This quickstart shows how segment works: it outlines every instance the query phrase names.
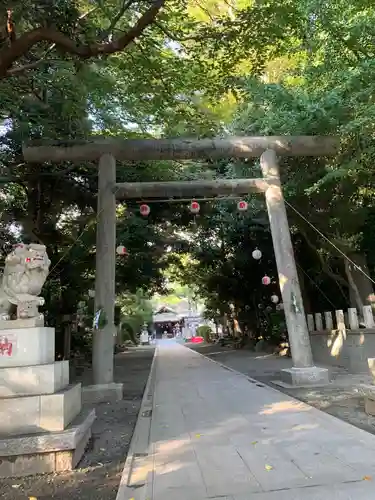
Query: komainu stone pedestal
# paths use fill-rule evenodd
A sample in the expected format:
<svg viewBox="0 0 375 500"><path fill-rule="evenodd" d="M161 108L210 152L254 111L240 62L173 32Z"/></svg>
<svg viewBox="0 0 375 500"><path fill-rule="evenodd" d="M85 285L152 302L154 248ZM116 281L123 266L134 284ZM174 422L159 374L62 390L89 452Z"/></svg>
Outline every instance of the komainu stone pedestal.
<svg viewBox="0 0 375 500"><path fill-rule="evenodd" d="M323 386L329 384L330 380L329 369L313 366L312 367L298 368L294 367L289 369L284 369L280 371L280 380L274 381L275 384L286 388L313 387Z"/></svg>
<svg viewBox="0 0 375 500"><path fill-rule="evenodd" d="M67 361L55 362L55 329L40 326L21 328L14 328L13 322L9 321L11 328L0 330L0 477L19 476L66 470L75 466L82 456L91 434L91 427L95 417L94 410L82 413L82 393L80 384L69 385L69 365Z"/></svg>
<svg viewBox="0 0 375 500"><path fill-rule="evenodd" d="M373 384L360 384L357 389L358 389L359 394L364 397L365 409L366 414L373 416L375 416L375 385Z"/></svg>

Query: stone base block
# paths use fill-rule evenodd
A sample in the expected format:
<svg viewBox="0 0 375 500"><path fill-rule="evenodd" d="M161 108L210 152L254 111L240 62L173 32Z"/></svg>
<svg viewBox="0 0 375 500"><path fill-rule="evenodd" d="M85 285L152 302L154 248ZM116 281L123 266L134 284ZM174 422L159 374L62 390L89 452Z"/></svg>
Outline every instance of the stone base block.
<svg viewBox="0 0 375 500"><path fill-rule="evenodd" d="M363 396L364 396L365 407L365 411L367 415L375 416L375 385L369 384L360 384L358 387L358 392Z"/></svg>
<svg viewBox="0 0 375 500"><path fill-rule="evenodd" d="M61 431L65 429L79 413L82 407L81 390L81 384L71 385L60 391L54 394L7 398L0 400L0 436L9 435L13 435L32 434L49 431Z"/></svg>
<svg viewBox="0 0 375 500"><path fill-rule="evenodd" d="M365 410L366 414L373 416L375 416L375 394L371 396L370 395L366 396L365 397Z"/></svg>
<svg viewBox="0 0 375 500"><path fill-rule="evenodd" d="M0 398L26 396L45 394L52 394L61 390L69 384L69 361L61 361L50 364L20 367L0 368Z"/></svg>
<svg viewBox="0 0 375 500"><path fill-rule="evenodd" d="M111 383L109 384L100 384L96 385L86 386L82 388L82 400L83 404L89 404L93 405L102 402L111 402L118 401L123 399L123 383Z"/></svg>
<svg viewBox="0 0 375 500"><path fill-rule="evenodd" d="M95 418L95 410L88 410L81 413L67 429L61 432L45 433L31 435L0 439L0 478L11 477L18 477L37 474L59 472L73 469L81 459L91 435L91 428Z"/></svg>
<svg viewBox="0 0 375 500"><path fill-rule="evenodd" d="M295 368L285 369L281 370L280 375L281 381L276 381L273 383L286 387L310 387L323 386L329 384L330 380L329 371L328 369L314 366L313 367L301 368Z"/></svg>
<svg viewBox="0 0 375 500"><path fill-rule="evenodd" d="M0 330L17 329L37 327L44 327L44 319L43 315L38 316L40 317L30 318L10 320L0 320Z"/></svg>
<svg viewBox="0 0 375 500"><path fill-rule="evenodd" d="M6 329L0 331L0 343L3 354L0 358L0 368L4 368L28 366L32 366L44 364L52 364L55 360L55 328L43 327Z"/></svg>

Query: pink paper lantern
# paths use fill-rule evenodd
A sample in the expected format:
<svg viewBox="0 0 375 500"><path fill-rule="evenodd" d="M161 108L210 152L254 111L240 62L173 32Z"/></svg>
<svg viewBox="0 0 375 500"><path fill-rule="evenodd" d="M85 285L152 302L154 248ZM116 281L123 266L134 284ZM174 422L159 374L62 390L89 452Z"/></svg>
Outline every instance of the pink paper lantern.
<svg viewBox="0 0 375 500"><path fill-rule="evenodd" d="M200 204L196 201L192 201L190 205L190 212L194 214L195 214L199 213L200 209Z"/></svg>
<svg viewBox="0 0 375 500"><path fill-rule="evenodd" d="M237 209L240 211L246 211L248 208L248 203L246 201L242 200L237 203Z"/></svg>
<svg viewBox="0 0 375 500"><path fill-rule="evenodd" d="M265 285L269 285L271 283L271 279L270 277L266 275L266 277L265 275L262 279L262 284Z"/></svg>
<svg viewBox="0 0 375 500"><path fill-rule="evenodd" d="M148 216L150 212L150 208L149 205L145 204L142 204L140 207L140 214L143 216Z"/></svg>

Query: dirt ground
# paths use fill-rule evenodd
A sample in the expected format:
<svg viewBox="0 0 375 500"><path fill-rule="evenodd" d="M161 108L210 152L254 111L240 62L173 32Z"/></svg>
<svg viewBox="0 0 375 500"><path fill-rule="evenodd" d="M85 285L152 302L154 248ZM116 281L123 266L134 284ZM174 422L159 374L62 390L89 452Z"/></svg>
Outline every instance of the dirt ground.
<svg viewBox="0 0 375 500"><path fill-rule="evenodd" d="M137 418L144 390L150 370L154 352L153 348L131 350L116 356L115 366L115 381L124 383L124 399L116 403L102 403L95 406L97 418L93 426L93 437L85 454L77 469L67 473L51 474L21 478L0 480L0 496L2 500L46 499L67 500L115 500L124 464ZM90 374L87 370L75 378L84 383L91 379Z"/></svg>
<svg viewBox="0 0 375 500"><path fill-rule="evenodd" d="M190 347L222 364L247 375L278 390L294 397L353 425L375 434L375 418L366 414L364 410L364 399L359 389L361 384L372 384L371 377L364 375L352 375L343 369L338 368L330 369L332 380L331 384L325 387L306 389L285 389L272 383L278 378L278 372L284 368L290 368L292 364L292 359L268 354L255 353L249 350L233 350L227 347L221 348L216 345L202 346L191 346Z"/></svg>

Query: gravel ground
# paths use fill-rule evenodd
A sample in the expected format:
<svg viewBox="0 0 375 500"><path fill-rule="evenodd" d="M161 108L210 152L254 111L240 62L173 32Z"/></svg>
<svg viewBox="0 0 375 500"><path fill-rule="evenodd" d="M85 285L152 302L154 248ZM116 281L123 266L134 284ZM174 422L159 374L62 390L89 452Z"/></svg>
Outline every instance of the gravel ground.
<svg viewBox="0 0 375 500"><path fill-rule="evenodd" d="M153 348L126 351L116 357L115 370L115 381L124 383L124 400L114 403L102 403L95 406L97 418L93 426L93 437L85 454L77 469L71 472L0 480L0 496L2 500L46 499L67 500L115 500L124 464L140 407L143 394L150 370L154 352ZM91 378L90 374L87 370L76 379L84 383Z"/></svg>
<svg viewBox="0 0 375 500"><path fill-rule="evenodd" d="M364 375L352 375L342 369L331 369L332 384L325 387L305 389L285 389L272 383L278 378L278 372L284 368L292 367L292 359L268 354L257 353L245 349L241 350L233 350L227 347L221 348L216 345L196 346L190 345L189 347L227 366L275 388L280 391L294 397L353 425L375 434L375 418L366 414L364 410L364 399L357 388L362 384L372 384L371 377Z"/></svg>

